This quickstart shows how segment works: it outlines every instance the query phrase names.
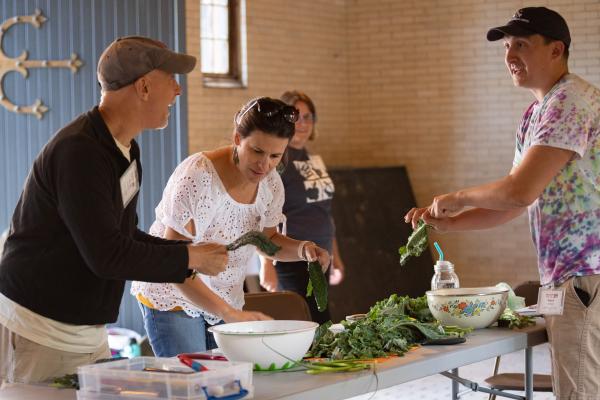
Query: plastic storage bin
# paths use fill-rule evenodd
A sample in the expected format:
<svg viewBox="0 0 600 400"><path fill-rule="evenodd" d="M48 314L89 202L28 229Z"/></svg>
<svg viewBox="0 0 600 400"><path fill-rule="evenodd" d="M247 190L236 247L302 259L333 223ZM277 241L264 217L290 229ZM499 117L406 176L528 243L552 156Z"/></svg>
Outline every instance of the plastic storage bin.
<svg viewBox="0 0 600 400"><path fill-rule="evenodd" d="M252 364L247 362L237 362L202 360L201 362L209 371L195 372L175 358L136 357L131 359L89 365L78 368L80 390L77 391L77 399L84 400L149 399L162 399L211 400L224 399L231 400L252 398L254 393L252 382Z"/></svg>

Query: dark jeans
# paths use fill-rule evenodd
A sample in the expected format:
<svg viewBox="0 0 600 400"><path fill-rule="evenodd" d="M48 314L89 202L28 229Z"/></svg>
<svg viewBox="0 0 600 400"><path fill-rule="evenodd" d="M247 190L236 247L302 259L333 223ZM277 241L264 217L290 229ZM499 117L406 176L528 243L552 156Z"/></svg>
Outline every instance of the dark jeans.
<svg viewBox="0 0 600 400"><path fill-rule="evenodd" d="M311 317L313 321L322 324L332 319L331 318L328 307L324 312L319 312L315 301L314 296L306 297L306 291L309 279L306 261L290 262L280 262L278 261L275 266L277 273L279 290L286 290L296 292L306 299L311 313ZM329 270L326 274L327 281L329 274Z"/></svg>

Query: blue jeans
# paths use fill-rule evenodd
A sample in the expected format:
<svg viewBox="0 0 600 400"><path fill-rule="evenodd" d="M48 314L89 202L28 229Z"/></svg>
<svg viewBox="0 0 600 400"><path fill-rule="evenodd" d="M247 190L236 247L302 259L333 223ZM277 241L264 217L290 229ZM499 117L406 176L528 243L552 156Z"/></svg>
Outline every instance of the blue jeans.
<svg viewBox="0 0 600 400"><path fill-rule="evenodd" d="M206 322L203 317L194 318L189 316L183 311L161 311L150 308L138 302L142 313L145 329L148 335L149 342L156 357L172 357L182 353L186 353L201 352L217 348L217 345L212 334L207 330L211 326ZM224 323L222 320L216 324Z"/></svg>

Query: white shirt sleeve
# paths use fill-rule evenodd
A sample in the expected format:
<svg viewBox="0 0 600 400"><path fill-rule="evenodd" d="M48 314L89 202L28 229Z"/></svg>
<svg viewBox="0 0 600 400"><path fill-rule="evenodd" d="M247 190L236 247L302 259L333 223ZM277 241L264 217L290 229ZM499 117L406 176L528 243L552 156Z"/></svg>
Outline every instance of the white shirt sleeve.
<svg viewBox="0 0 600 400"><path fill-rule="evenodd" d="M166 227L170 228L196 243L209 222L214 202L213 171L207 164L207 159L201 154L194 154L186 159L179 165L171 176L164 191L157 215L157 219ZM195 231L194 235L185 228L190 221L194 222Z"/></svg>

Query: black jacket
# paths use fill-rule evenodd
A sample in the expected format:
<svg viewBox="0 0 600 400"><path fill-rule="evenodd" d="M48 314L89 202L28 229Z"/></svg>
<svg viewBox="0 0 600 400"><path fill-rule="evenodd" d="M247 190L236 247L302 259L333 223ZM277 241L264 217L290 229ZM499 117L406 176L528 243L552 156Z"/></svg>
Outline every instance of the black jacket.
<svg viewBox="0 0 600 400"><path fill-rule="evenodd" d="M34 162L13 215L10 232L0 263L0 292L19 304L45 317L70 324L102 324L116 321L126 279L155 282L183 282L188 275L188 253L184 244L153 237L137 229L136 207L138 195L133 198L124 210L121 197L120 178L130 164L115 143L96 106L90 111L80 116L58 132L45 146ZM141 186L141 170L139 146L132 140L131 147L131 158L137 165Z"/></svg>

